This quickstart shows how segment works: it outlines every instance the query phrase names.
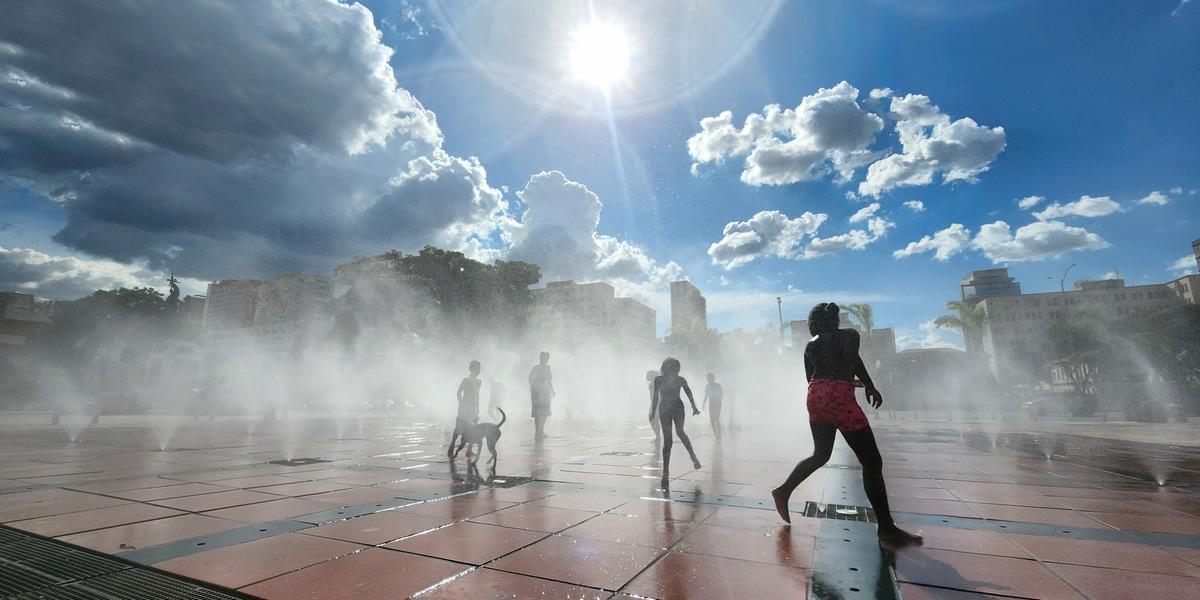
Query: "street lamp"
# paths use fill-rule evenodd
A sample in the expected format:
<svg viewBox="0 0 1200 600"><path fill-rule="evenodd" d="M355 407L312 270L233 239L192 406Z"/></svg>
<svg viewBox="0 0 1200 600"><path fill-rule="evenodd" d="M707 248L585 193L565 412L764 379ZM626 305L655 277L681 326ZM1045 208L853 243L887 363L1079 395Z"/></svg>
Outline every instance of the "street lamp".
<svg viewBox="0 0 1200 600"><path fill-rule="evenodd" d="M1071 269L1075 268L1078 265L1074 263L1065 269L1060 280L1060 298L1063 302L1064 314L1064 323L1069 345L1069 355L1070 359L1068 363L1070 370L1070 377L1073 383L1076 379L1075 348L1073 332L1070 322L1069 305L1065 296L1065 280Z"/></svg>
<svg viewBox="0 0 1200 600"><path fill-rule="evenodd" d="M781 353L785 350L784 325L782 315L782 301L781 297L776 297L779 317L780 334L780 338L781 344L780 349Z"/></svg>

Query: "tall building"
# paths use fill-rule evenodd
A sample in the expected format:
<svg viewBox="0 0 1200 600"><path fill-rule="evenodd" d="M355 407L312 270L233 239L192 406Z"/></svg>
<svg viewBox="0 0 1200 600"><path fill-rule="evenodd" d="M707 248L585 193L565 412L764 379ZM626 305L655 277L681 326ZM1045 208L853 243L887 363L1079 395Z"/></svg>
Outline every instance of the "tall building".
<svg viewBox="0 0 1200 600"><path fill-rule="evenodd" d="M1200 270L1200 239L1196 239L1192 243L1193 254L1197 264L1197 269Z"/></svg>
<svg viewBox="0 0 1200 600"><path fill-rule="evenodd" d="M688 281L676 281L671 283L671 333L675 335L689 333L707 333L708 329L706 303L705 299L698 289Z"/></svg>
<svg viewBox="0 0 1200 600"><path fill-rule="evenodd" d="M203 326L205 330L214 331L247 328L253 326L258 299L258 293L263 282L256 280L241 280L231 279L208 284L203 316Z"/></svg>
<svg viewBox="0 0 1200 600"><path fill-rule="evenodd" d="M991 269L971 271L960 283L961 300L973 303L988 298L996 297L1017 296L1021 294L1020 285L1014 278L1010 277L1006 268Z"/></svg>
<svg viewBox="0 0 1200 600"><path fill-rule="evenodd" d="M601 282L579 284L572 281L548 282L545 288L531 290L534 300L531 327L541 335L563 343L575 343L588 339L598 339L618 344L635 343L649 344L655 340L656 311L632 299L615 297L615 290L611 285Z"/></svg>
<svg viewBox="0 0 1200 600"><path fill-rule="evenodd" d="M50 301L39 300L30 294L18 292L2 292L0 296L0 346L22 346L26 344L30 336L34 335L39 328L50 322L54 303Z"/></svg>

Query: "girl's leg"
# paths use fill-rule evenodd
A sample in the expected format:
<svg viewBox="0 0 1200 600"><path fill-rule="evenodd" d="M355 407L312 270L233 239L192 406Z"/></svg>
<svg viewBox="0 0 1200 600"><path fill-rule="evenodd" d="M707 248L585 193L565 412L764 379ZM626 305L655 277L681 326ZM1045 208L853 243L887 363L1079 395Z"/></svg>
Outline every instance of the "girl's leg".
<svg viewBox="0 0 1200 600"><path fill-rule="evenodd" d="M684 430L684 424L685 418L684 409L674 413L673 420L676 432L689 454L695 469L700 469L702 466L697 457L691 444L690 439ZM663 426L666 427L666 422Z"/></svg>
<svg viewBox="0 0 1200 600"><path fill-rule="evenodd" d="M781 486L771 492L778 512L783 520L790 523L790 518L788 508L788 500L795 488L813 473L827 463L831 456L837 430L832 423L810 421L810 427L812 434L814 447L813 454L806 458L796 465L787 479Z"/></svg>
<svg viewBox="0 0 1200 600"><path fill-rule="evenodd" d="M661 429L660 417L658 415L654 415L650 420L651 425L655 435L656 440L661 439L662 434Z"/></svg>
<svg viewBox="0 0 1200 600"><path fill-rule="evenodd" d="M721 436L721 426L720 421L721 407L721 403L710 404L710 412L709 414L711 423L716 439L720 442Z"/></svg>
<svg viewBox="0 0 1200 600"><path fill-rule="evenodd" d="M660 426L663 436L662 450L663 454L662 465L662 487L666 488L669 481L669 467L671 450L673 445L673 438L671 428L671 418L669 414L664 414L660 413L659 418L660 422Z"/></svg>
<svg viewBox="0 0 1200 600"><path fill-rule="evenodd" d="M852 432L842 432L843 437L854 452L863 468L863 479L865 492L876 514L880 537L892 537L896 543L920 543L921 537L900 530L895 524L890 511L882 468L882 459L872 430L869 426Z"/></svg>

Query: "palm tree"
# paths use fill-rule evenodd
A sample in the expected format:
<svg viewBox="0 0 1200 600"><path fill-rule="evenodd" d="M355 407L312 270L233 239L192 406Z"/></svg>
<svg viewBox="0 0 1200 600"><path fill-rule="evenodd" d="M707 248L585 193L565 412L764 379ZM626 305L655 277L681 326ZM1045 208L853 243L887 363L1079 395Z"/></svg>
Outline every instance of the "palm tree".
<svg viewBox="0 0 1200 600"><path fill-rule="evenodd" d="M987 321L987 315L982 305L959 300L947 301L946 308L954 314L938 316L934 322L935 327L958 330L963 333L966 348L968 352L978 351L977 337Z"/></svg>
<svg viewBox="0 0 1200 600"><path fill-rule="evenodd" d="M862 332L864 339L864 344L869 349L872 339L872 332L874 324L873 314L873 310L870 304L863 303L848 304L844 308L850 316L851 325Z"/></svg>

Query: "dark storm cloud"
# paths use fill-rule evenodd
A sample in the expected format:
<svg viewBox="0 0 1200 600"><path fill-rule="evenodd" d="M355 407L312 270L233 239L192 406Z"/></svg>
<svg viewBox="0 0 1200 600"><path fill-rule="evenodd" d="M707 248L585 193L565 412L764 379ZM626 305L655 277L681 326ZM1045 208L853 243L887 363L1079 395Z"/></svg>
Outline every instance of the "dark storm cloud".
<svg viewBox="0 0 1200 600"><path fill-rule="evenodd" d="M363 7L322 0L233 2L77 2L53 0L9 5L0 21L0 176L63 204L68 220L54 241L92 255L126 262L143 261L152 270L169 263L188 275L207 278L272 274L292 270L320 270L345 257L396 248L410 250L428 242L461 247L471 235L486 236L505 207L501 194L488 186L482 165L443 153L436 117L397 83L369 12Z"/></svg>

